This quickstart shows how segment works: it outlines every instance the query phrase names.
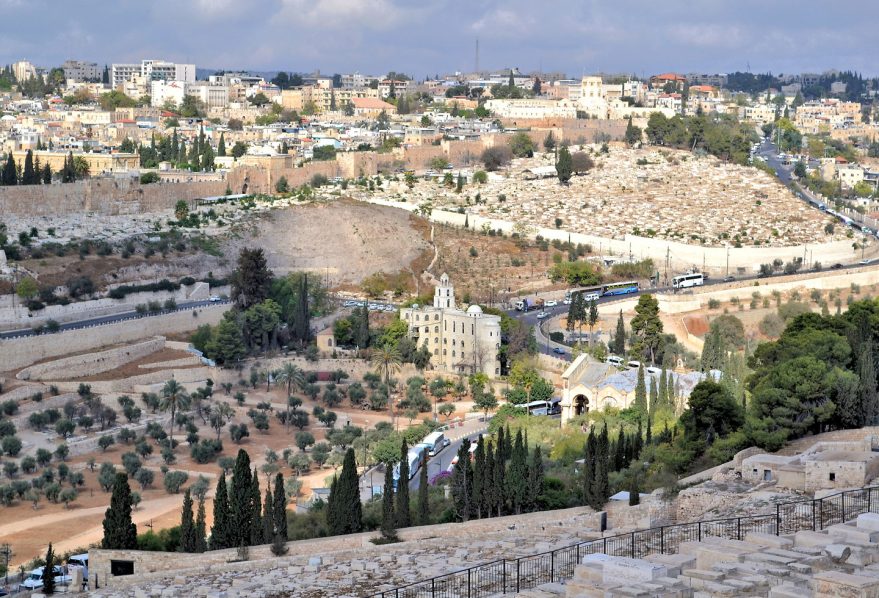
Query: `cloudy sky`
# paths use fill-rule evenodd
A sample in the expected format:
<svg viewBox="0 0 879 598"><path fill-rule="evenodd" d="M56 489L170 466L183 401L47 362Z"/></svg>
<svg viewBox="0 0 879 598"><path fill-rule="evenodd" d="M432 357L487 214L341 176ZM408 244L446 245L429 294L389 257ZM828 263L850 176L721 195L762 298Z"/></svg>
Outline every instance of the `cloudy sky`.
<svg viewBox="0 0 879 598"><path fill-rule="evenodd" d="M879 37L876 33L875 0L843 0L844 10L813 7L813 0L107 0L0 0L0 64L27 58L39 66L55 66L69 58L108 63L160 58L211 68L337 72L358 71L377 75L394 69L417 77L474 68L475 40L480 42L480 66L484 69L517 66L522 70L559 70L574 76L597 71L649 74L668 70L710 72L745 70L774 73L850 69L876 75Z"/></svg>

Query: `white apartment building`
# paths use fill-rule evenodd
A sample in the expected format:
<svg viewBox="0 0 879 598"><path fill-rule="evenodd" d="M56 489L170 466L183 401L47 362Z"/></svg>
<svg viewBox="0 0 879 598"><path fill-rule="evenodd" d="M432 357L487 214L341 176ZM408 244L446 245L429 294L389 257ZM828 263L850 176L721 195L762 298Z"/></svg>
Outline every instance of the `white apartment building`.
<svg viewBox="0 0 879 598"><path fill-rule="evenodd" d="M62 67L64 71L65 79L78 82L93 81L101 81L103 74L103 69L97 63L73 60L68 60L63 63Z"/></svg>
<svg viewBox="0 0 879 598"><path fill-rule="evenodd" d="M183 81L159 81L152 81L150 89L151 103L152 107L163 107L167 101L178 106L183 102L185 96L192 96L198 99L208 108L226 108L229 104L229 88L221 85L212 85L206 82L191 83Z"/></svg>
<svg viewBox="0 0 879 598"><path fill-rule="evenodd" d="M186 84L185 94L198 98L207 108L226 108L229 104L229 87L220 85L212 85L202 82L198 82L194 84Z"/></svg>
<svg viewBox="0 0 879 598"><path fill-rule="evenodd" d="M527 99L492 99L485 102L485 108L499 118L524 119L569 118L573 119L577 117L577 105L570 100L560 99L562 100L529 98Z"/></svg>
<svg viewBox="0 0 879 598"><path fill-rule="evenodd" d="M26 81L31 78L35 78L37 74L36 68L31 62L22 60L12 64L11 69L17 81Z"/></svg>
<svg viewBox="0 0 879 598"><path fill-rule="evenodd" d="M163 80L170 81L196 82L196 66L192 64L180 64L167 62L159 60L144 60L139 64L112 64L111 84L114 88L127 82L138 76L142 77L149 81Z"/></svg>
<svg viewBox="0 0 879 598"><path fill-rule="evenodd" d="M151 106L156 107L162 107L168 102L176 106L181 104L186 93L186 83L182 81L177 81L153 80L150 85L150 90Z"/></svg>
<svg viewBox="0 0 879 598"><path fill-rule="evenodd" d="M455 305L454 288L445 272L440 278L440 284L436 288L432 306L414 306L400 310L400 318L409 324L408 336L420 346L427 347L432 355L431 364L434 368L451 373L466 374L482 372L492 379L500 375L500 362L498 356L501 344L500 317L484 314L478 305L471 305L465 312Z"/></svg>

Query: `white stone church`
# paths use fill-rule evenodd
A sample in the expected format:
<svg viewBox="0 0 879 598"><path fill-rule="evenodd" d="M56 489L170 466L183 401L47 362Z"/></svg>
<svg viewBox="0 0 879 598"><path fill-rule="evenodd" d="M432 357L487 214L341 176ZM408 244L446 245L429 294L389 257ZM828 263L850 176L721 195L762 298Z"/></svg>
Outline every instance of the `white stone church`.
<svg viewBox="0 0 879 598"><path fill-rule="evenodd" d="M471 305L465 312L456 306L453 286L445 272L440 278L440 283L436 288L432 306L416 306L400 309L400 317L410 325L408 335L420 346L426 346L432 354L431 363L435 369L451 373L467 375L483 371L490 379L500 375L500 362L498 356L501 344L500 317L483 313L478 305Z"/></svg>

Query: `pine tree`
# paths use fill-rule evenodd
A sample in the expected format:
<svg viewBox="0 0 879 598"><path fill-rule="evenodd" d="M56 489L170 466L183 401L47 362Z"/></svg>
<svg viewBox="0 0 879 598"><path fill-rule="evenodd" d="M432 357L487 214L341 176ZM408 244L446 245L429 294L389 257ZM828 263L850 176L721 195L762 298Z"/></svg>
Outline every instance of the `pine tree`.
<svg viewBox="0 0 879 598"><path fill-rule="evenodd" d="M611 348L612 353L619 356L625 355L625 346L626 334L622 311L620 310L615 332L612 343Z"/></svg>
<svg viewBox="0 0 879 598"><path fill-rule="evenodd" d="M510 464L506 478L506 498L515 514L520 514L527 494L526 484L527 482L527 465L526 461L527 457L523 442L522 432L518 429L515 440L511 453Z"/></svg>
<svg viewBox="0 0 879 598"><path fill-rule="evenodd" d="M264 530L262 520L262 514L261 493L259 485L259 480L258 471L255 466L251 476L250 495L250 507L251 511L250 518L249 545L257 545L262 543Z"/></svg>
<svg viewBox="0 0 879 598"><path fill-rule="evenodd" d="M222 132L218 143L217 154L220 157L226 157L226 146L224 136L224 132Z"/></svg>
<svg viewBox="0 0 879 598"><path fill-rule="evenodd" d="M265 496L263 503L263 512L261 521L263 533L263 543L271 543L273 539L274 535L273 497L271 489L271 480L268 478L266 487Z"/></svg>
<svg viewBox="0 0 879 598"><path fill-rule="evenodd" d="M50 541L45 559L46 561L42 574L43 585L40 592L45 595L50 595L54 594L56 586L55 575L55 557L52 544Z"/></svg>
<svg viewBox="0 0 879 598"><path fill-rule="evenodd" d="M485 466L485 449L482 435L480 435L477 442L477 447L474 452L473 482L472 487L472 498L473 512L477 518L482 518L485 508L485 495L484 491L486 467Z"/></svg>
<svg viewBox="0 0 879 598"><path fill-rule="evenodd" d="M336 535L361 532L362 528L362 507L359 494L359 485L355 459L354 450L350 447L346 452L341 473L334 481L331 487L327 516L327 524L331 534Z"/></svg>
<svg viewBox="0 0 879 598"><path fill-rule="evenodd" d="M200 553L205 552L207 548L206 533L206 523L205 502L203 498L199 502L196 520L196 552Z"/></svg>
<svg viewBox="0 0 879 598"><path fill-rule="evenodd" d="M570 152L566 146L562 146L558 153L558 157L555 166L559 182L564 185L569 182L573 173L573 161Z"/></svg>
<svg viewBox="0 0 879 598"><path fill-rule="evenodd" d="M235 546L232 529L232 516L230 510L225 472L222 472L218 481L215 494L213 509L213 524L211 530L211 535L210 548L213 550L229 548Z"/></svg>
<svg viewBox="0 0 879 598"><path fill-rule="evenodd" d="M33 153L30 149L26 154L21 184L24 185L31 185L38 184L39 180L34 168Z"/></svg>
<svg viewBox="0 0 879 598"><path fill-rule="evenodd" d="M233 476L229 496L230 518L230 533L231 547L238 547L244 545L249 545L252 525L252 484L249 455L243 449L239 449L233 471Z"/></svg>
<svg viewBox="0 0 879 598"><path fill-rule="evenodd" d="M423 458L419 478L419 482L417 503L418 525L429 525L430 521L428 477L428 459L426 453Z"/></svg>
<svg viewBox="0 0 879 598"><path fill-rule="evenodd" d="M632 407L637 410L640 415L645 415L647 412L647 392L644 371L645 369L643 364L641 364L637 373L637 381L635 389L635 397Z"/></svg>
<svg viewBox="0 0 879 598"><path fill-rule="evenodd" d="M543 492L544 474L544 469L541 451L539 445L535 445L528 471L527 504L529 510L537 510L539 507L539 499Z"/></svg>
<svg viewBox="0 0 879 598"><path fill-rule="evenodd" d="M459 447L457 455L458 460L453 469L451 481L451 491L454 505L458 518L463 521L468 521L472 512L472 471L469 451L471 444L469 440L465 439Z"/></svg>
<svg viewBox="0 0 879 598"><path fill-rule="evenodd" d="M381 531L382 537L388 540L395 540L397 536L396 529L397 516L395 512L394 499L393 466L389 463L385 463L385 475L382 499L382 512ZM399 483L401 487L405 485L401 476Z"/></svg>
<svg viewBox="0 0 879 598"><path fill-rule="evenodd" d="M131 518L132 503L131 498L131 491L126 473L116 473L109 507L106 511L103 526L104 533L101 546L106 549L137 549L137 529Z"/></svg>
<svg viewBox="0 0 879 598"><path fill-rule="evenodd" d="M286 541L288 537L287 511L286 513L287 499L284 484L283 476L280 472L276 474L274 485L274 491L272 507L273 533Z"/></svg>
<svg viewBox="0 0 879 598"><path fill-rule="evenodd" d="M409 527L411 525L409 489L409 482L410 476L408 454L408 443L404 437L401 447L401 451L399 473L399 477L396 494L396 513L397 519L396 526L399 528Z"/></svg>
<svg viewBox="0 0 879 598"><path fill-rule="evenodd" d="M180 552L193 553L197 551L197 537L193 511L193 505L189 488L184 493L180 531L180 543L178 549Z"/></svg>

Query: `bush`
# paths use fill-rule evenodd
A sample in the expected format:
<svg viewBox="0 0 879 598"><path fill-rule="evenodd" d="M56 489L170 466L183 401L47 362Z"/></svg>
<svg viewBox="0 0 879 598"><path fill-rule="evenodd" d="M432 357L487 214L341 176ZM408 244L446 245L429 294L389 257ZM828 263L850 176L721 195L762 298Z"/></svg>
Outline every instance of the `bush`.
<svg viewBox="0 0 879 598"><path fill-rule="evenodd" d="M481 155L481 160L485 166L486 170L490 172L496 171L500 168L509 164L512 158L512 152L509 147L501 146L486 148Z"/></svg>
<svg viewBox="0 0 879 598"><path fill-rule="evenodd" d="M188 474L183 471L168 471L164 477L164 487L169 494L178 494L182 486L188 479Z"/></svg>
<svg viewBox="0 0 879 598"><path fill-rule="evenodd" d="M191 457L198 463L203 464L208 463L216 459L217 454L222 451L222 442L214 439L202 439L197 443L192 445L190 449Z"/></svg>

